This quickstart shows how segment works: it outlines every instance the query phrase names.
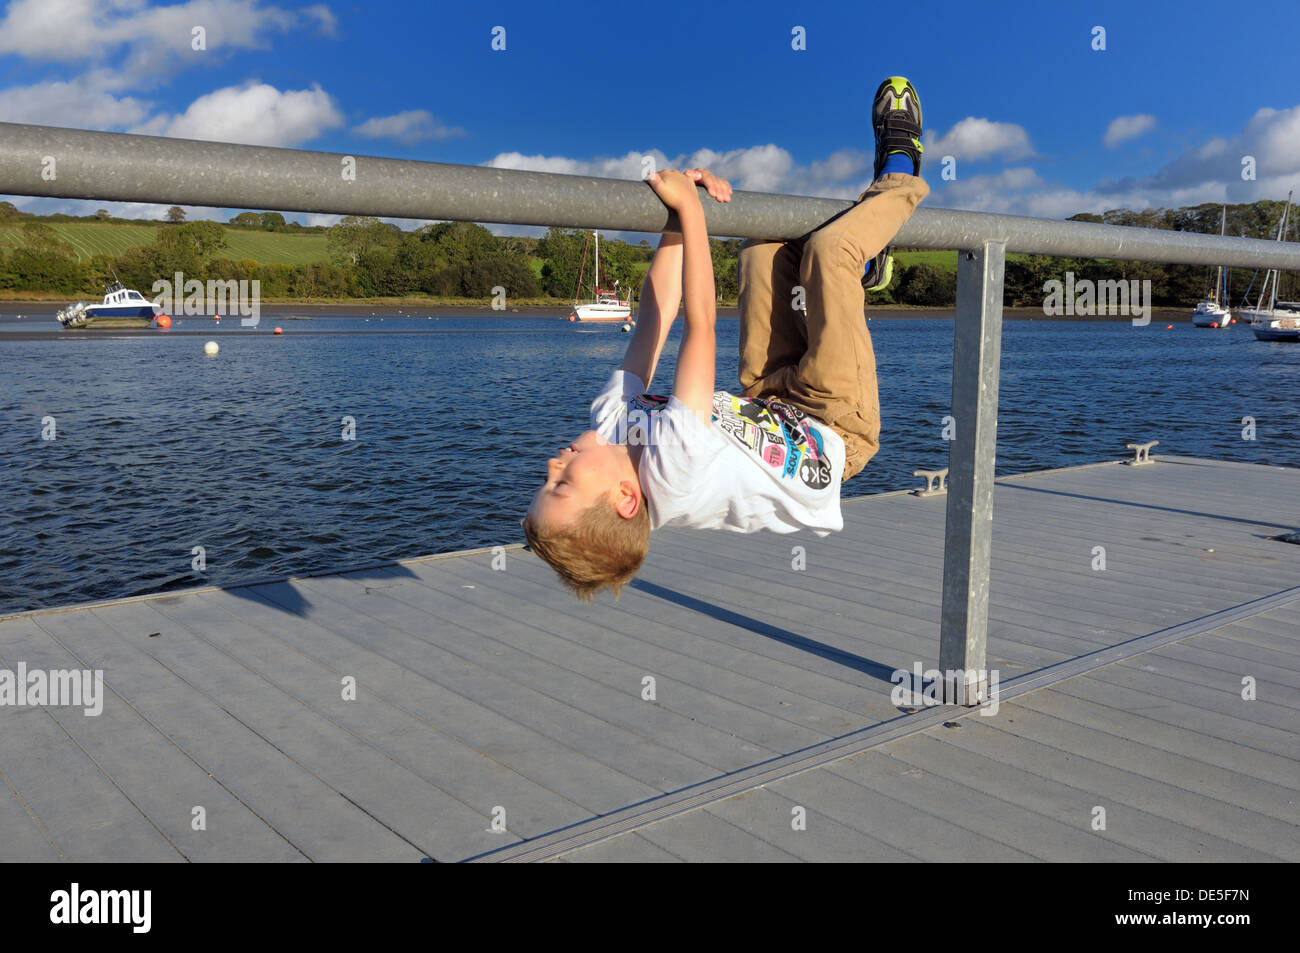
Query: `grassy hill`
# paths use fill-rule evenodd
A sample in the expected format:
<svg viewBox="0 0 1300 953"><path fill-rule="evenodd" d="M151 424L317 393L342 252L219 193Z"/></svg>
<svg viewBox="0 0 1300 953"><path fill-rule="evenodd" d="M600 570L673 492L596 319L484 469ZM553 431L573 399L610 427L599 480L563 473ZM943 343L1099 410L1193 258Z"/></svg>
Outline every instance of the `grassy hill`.
<svg viewBox="0 0 1300 953"><path fill-rule="evenodd" d="M218 256L236 260L251 258L263 264L282 263L292 265L307 264L328 259L325 235L321 233L296 234L225 228L227 247ZM131 224L80 222L49 223L60 238L74 248L79 259L86 260L98 254L118 256L131 247L152 243L157 230L168 226L161 224ZM0 250L17 245L21 242L21 224L0 224Z"/></svg>

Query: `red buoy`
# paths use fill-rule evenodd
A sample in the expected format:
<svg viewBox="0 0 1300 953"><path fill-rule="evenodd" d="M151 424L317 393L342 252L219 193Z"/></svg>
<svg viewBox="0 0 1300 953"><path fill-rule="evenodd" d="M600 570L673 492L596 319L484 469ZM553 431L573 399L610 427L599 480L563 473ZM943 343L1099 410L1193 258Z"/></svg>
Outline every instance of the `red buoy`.
<svg viewBox="0 0 1300 953"><path fill-rule="evenodd" d="M283 333L281 327L276 326L278 327L275 327L273 332L275 335L279 335Z"/></svg>
<svg viewBox="0 0 1300 953"><path fill-rule="evenodd" d="M171 317L166 314L159 314L156 319L156 323L159 328L166 329L171 326Z"/></svg>

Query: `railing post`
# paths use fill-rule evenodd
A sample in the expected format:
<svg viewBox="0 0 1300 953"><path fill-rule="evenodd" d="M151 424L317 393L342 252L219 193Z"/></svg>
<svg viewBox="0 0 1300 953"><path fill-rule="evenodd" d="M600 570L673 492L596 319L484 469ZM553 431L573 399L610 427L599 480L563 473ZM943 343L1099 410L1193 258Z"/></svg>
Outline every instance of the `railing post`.
<svg viewBox="0 0 1300 953"><path fill-rule="evenodd" d="M959 251L951 413L957 422L950 452L946 519L939 664L945 703L975 705L987 698L986 646L1003 291L1005 242L985 241L977 251Z"/></svg>

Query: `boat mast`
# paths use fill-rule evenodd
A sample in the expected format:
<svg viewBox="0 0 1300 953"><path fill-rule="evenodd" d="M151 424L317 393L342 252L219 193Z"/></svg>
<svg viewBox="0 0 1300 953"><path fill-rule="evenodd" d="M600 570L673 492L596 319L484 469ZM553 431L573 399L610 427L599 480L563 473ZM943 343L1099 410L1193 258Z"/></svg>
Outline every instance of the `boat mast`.
<svg viewBox="0 0 1300 953"><path fill-rule="evenodd" d="M1218 273L1216 278L1215 293L1214 301L1221 305L1226 298L1226 294L1224 294L1223 281L1224 268L1221 264L1218 267ZM1224 237L1226 226L1226 203L1222 209L1221 228L1221 237Z"/></svg>
<svg viewBox="0 0 1300 953"><path fill-rule="evenodd" d="M1274 268L1271 272L1274 278L1270 300L1269 311L1272 312L1275 308L1277 297L1278 286L1280 279L1280 271ZM1293 192L1288 193L1288 199L1281 222L1279 226L1278 241L1281 242L1285 233L1286 224L1289 214Z"/></svg>
<svg viewBox="0 0 1300 953"><path fill-rule="evenodd" d="M599 286L600 282L599 273L599 231L594 231L595 241L595 292L597 300L599 300L600 289Z"/></svg>

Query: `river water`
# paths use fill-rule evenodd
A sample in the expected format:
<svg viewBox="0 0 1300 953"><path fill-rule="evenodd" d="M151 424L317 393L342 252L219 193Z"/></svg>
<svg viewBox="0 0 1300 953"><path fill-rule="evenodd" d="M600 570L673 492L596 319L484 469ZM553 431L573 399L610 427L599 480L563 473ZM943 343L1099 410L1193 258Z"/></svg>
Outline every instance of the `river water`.
<svg viewBox="0 0 1300 953"><path fill-rule="evenodd" d="M359 311L301 320L265 315L257 332L240 332L236 322L188 318L170 331L123 334L60 331L47 313L17 317L11 304L0 317L0 466L4 502L0 525L0 613L207 584L230 584L520 541L518 522L550 456L587 427L587 407L629 340L615 327L584 328L549 317L400 316ZM1256 342L1245 326L1218 331L1175 325L1042 319L1004 324L998 474L1121 458L1126 442L1158 440L1160 452L1300 466L1300 346ZM948 446L941 434L951 394L952 320L872 319L883 419L882 450L843 493L854 495L917 486L911 470L946 466ZM718 387L735 388L738 322L718 320ZM660 370L670 375L677 342L675 331ZM198 546L204 547L205 569L192 568ZM221 346L216 358L203 354L209 338ZM1254 439L1243 438L1246 417L1254 420ZM347 418L355 422L355 439L344 440ZM660 378L653 390L668 392L671 378Z"/></svg>

